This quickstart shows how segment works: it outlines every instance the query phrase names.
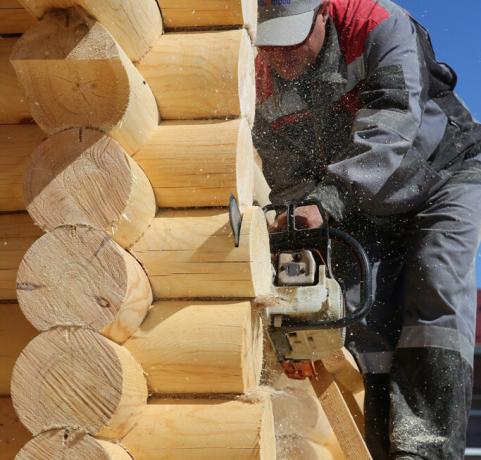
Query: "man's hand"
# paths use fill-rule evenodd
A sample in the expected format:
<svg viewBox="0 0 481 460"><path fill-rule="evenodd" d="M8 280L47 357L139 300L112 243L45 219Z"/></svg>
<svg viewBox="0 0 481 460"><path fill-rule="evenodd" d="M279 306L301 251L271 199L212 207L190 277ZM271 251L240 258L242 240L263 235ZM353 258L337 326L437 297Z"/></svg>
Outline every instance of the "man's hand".
<svg viewBox="0 0 481 460"><path fill-rule="evenodd" d="M318 228L323 225L323 219L317 205L309 205L296 208L294 215L295 215L295 224L297 229ZM276 219L269 229L270 232L279 232L284 231L287 227L287 217L285 213L281 213Z"/></svg>

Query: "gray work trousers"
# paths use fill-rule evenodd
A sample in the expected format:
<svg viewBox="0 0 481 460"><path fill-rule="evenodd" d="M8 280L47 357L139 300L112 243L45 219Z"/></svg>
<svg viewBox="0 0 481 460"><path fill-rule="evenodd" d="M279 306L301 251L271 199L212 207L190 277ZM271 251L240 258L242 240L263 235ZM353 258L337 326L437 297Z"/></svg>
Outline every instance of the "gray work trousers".
<svg viewBox="0 0 481 460"><path fill-rule="evenodd" d="M375 460L403 458L438 460L456 460L464 458L467 419L472 397L472 371L474 348L476 303L475 259L481 232L481 154L465 163L424 205L421 210L408 217L373 222L373 218L354 217L340 227L354 235L365 247L373 266L374 307L367 319L348 330L346 343L356 358L364 375L366 387L365 408L367 442ZM334 272L342 281L347 292L348 304L352 307L359 295L359 279L351 257L340 247L334 251Z"/></svg>

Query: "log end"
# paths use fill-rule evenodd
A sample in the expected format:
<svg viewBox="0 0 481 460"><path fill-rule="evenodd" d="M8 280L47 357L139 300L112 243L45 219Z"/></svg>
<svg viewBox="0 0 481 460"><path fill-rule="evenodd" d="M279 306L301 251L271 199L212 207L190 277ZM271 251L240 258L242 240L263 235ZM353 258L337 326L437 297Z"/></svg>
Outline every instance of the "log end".
<svg viewBox="0 0 481 460"><path fill-rule="evenodd" d="M240 106L241 115L246 118L251 126L253 126L255 114L256 93L255 72L255 65L254 50L248 33L245 30L241 35L239 52L238 75Z"/></svg>

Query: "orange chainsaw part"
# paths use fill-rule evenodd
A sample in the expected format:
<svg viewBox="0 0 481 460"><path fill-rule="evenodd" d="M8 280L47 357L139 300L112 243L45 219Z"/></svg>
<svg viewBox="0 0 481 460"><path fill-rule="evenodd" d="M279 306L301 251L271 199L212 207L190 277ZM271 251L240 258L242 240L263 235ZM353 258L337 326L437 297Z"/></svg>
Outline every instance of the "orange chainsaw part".
<svg viewBox="0 0 481 460"><path fill-rule="evenodd" d="M317 372L313 362L309 360L304 361L285 361L281 363L282 366L287 377L292 379L299 380L303 380L307 378L311 378L317 376Z"/></svg>

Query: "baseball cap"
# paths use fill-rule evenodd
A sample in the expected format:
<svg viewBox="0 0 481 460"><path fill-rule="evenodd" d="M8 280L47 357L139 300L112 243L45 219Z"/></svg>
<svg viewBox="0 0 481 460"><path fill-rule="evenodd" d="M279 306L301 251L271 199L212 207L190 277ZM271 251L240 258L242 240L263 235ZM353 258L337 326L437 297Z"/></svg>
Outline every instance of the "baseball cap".
<svg viewBox="0 0 481 460"><path fill-rule="evenodd" d="M323 0L258 0L258 28L256 40L256 46L292 46L303 42L307 37L312 27L315 16Z"/></svg>

